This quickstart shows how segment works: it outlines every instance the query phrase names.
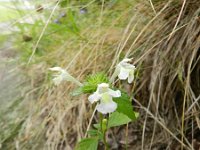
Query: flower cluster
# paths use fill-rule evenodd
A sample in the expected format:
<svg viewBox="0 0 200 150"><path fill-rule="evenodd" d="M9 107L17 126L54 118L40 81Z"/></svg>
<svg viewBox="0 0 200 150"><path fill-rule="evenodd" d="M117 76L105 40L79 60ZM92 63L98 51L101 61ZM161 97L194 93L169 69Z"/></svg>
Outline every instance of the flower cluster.
<svg viewBox="0 0 200 150"><path fill-rule="evenodd" d="M97 104L96 108L100 113L105 114L114 112L117 108L117 102L116 104L113 100L113 96L114 98L121 97L121 92L118 90L115 91L109 88L109 84L107 83L100 83L102 84L98 84L97 89L94 93L89 96L88 99L92 104L96 102ZM131 59L125 58L117 65L113 75L111 78L111 82L117 77L121 80L127 80L128 78L128 82L129 84L133 82L134 78L134 72L136 68L134 65L130 64ZM67 71L59 67L53 67L55 68L50 68L51 71L56 71L59 73L53 76L55 76L53 80L53 81L55 85L59 85L62 81L70 81L75 83L80 86L82 86L82 84L68 73Z"/></svg>

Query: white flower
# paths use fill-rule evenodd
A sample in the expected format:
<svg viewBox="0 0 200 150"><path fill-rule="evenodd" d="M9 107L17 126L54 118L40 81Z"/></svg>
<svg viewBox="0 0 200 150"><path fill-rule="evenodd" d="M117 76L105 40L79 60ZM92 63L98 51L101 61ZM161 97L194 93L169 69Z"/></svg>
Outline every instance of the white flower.
<svg viewBox="0 0 200 150"><path fill-rule="evenodd" d="M80 86L82 86L82 84L68 73L68 72L60 67L52 67L54 68L49 68L49 70L58 72L58 74L55 74L53 80L53 81L55 85L59 85L61 82L65 80L66 81L70 81L75 83Z"/></svg>
<svg viewBox="0 0 200 150"><path fill-rule="evenodd" d="M126 58L124 59L117 65L114 73L112 77L111 78L112 80L110 81L114 80L115 77L118 76L120 80L126 80L128 77L128 83L132 83L134 79L134 72L136 68L135 67L135 66L129 63L131 60L131 59Z"/></svg>
<svg viewBox="0 0 200 150"><path fill-rule="evenodd" d="M119 97L121 96L121 92L119 90L115 91L109 88L109 85L106 83L102 83L98 85L97 90L97 91L93 93L93 94L88 97L88 100L92 103L100 101L100 103L98 103L96 109L97 107L97 110L103 114L105 114L110 113L115 111L117 107L117 105L112 99L112 97Z"/></svg>

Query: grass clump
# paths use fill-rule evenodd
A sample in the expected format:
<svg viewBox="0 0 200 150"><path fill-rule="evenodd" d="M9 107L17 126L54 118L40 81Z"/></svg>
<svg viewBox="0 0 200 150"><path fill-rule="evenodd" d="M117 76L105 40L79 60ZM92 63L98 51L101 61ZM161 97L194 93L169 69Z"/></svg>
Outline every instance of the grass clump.
<svg viewBox="0 0 200 150"><path fill-rule="evenodd" d="M75 86L71 84L65 84L56 88L51 86L48 82L47 68L54 66L65 66L75 76L81 80L90 73L104 71L110 75L117 61L123 56L133 57L133 61L140 69L138 73L140 77L135 84L129 85L123 83L115 83L127 88L131 97L134 90L134 97L132 102L140 113L140 119L138 123L133 123L128 126L128 131L124 128L114 129L110 132L111 137L111 141L118 149L127 147L131 149L135 148L142 149L174 149L183 147L186 149L191 149L198 144L199 134L199 88L199 36L200 30L199 25L199 0L186 1L185 4L172 0L172 2L160 1L153 1L156 14L153 10L150 3L127 0L126 2L122 1L108 2L99 4L95 2L83 4L88 9L85 15L79 13L80 8L78 3L68 1L67 5L62 8L69 16L60 20L61 24L50 22L37 48L28 70L32 88L34 92L31 93L30 104L31 109L23 125L24 129L19 136L20 149L25 149L35 144L34 148L47 149L73 149L76 142L84 136L90 118L92 113L92 108L88 103L85 96L82 96L80 100L67 93ZM36 22L35 32L32 25L27 28L33 40L28 42L22 42L20 48L23 58L23 62L27 62L32 52L33 47L37 41L44 25ZM85 93L94 91L98 82L93 83L92 77L86 83ZM96 77L100 81L107 79L100 75ZM124 135L128 135L129 139L126 145ZM39 138L42 143L37 143ZM23 140L25 136L29 140ZM136 139L132 136L137 134ZM95 116L93 122L97 120ZM71 9L66 9L70 6Z"/></svg>

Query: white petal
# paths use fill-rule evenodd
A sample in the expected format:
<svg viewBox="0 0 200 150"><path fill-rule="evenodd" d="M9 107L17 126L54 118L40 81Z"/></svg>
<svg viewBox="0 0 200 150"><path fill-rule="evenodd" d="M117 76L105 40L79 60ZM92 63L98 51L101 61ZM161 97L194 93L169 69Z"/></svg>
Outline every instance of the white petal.
<svg viewBox="0 0 200 150"><path fill-rule="evenodd" d="M128 82L129 84L133 82L134 78L134 75L130 75L128 78Z"/></svg>
<svg viewBox="0 0 200 150"><path fill-rule="evenodd" d="M128 78L128 83L132 83L134 79L134 70L133 70L131 71L130 72Z"/></svg>
<svg viewBox="0 0 200 150"><path fill-rule="evenodd" d="M125 68L127 69L134 70L135 70L135 66L131 64L126 64Z"/></svg>
<svg viewBox="0 0 200 150"><path fill-rule="evenodd" d="M64 79L60 76L56 76L58 77L53 78L53 81L55 85L59 85L63 80Z"/></svg>
<svg viewBox="0 0 200 150"><path fill-rule="evenodd" d="M63 76L61 77L67 81L72 81L73 78L72 77L68 72L65 71L60 74L60 76Z"/></svg>
<svg viewBox="0 0 200 150"><path fill-rule="evenodd" d="M119 76L118 74L119 79L124 80L126 80L128 78L129 74L129 70L122 68L121 68Z"/></svg>
<svg viewBox="0 0 200 150"><path fill-rule="evenodd" d="M119 90L115 91L111 89L109 89L108 93L113 97L120 97L121 96L121 92Z"/></svg>
<svg viewBox="0 0 200 150"><path fill-rule="evenodd" d="M54 80L53 78L55 84L57 85L61 83L63 80L70 81L75 83L79 86L82 86L82 84L72 76L65 70L60 67L52 67L54 68L49 68L49 70L53 71L57 71L57 74L53 76L55 76Z"/></svg>
<svg viewBox="0 0 200 150"><path fill-rule="evenodd" d="M100 83L102 84L98 84L98 88L109 88L109 84L105 83Z"/></svg>
<svg viewBox="0 0 200 150"><path fill-rule="evenodd" d="M94 92L93 94L88 97L88 100L92 103L99 101L101 97L97 92Z"/></svg>
<svg viewBox="0 0 200 150"><path fill-rule="evenodd" d="M103 114L111 113L112 112L116 110L117 106L117 104L112 100L112 96L110 95L108 94L110 93L103 93L105 94L101 94L101 97L100 104L97 105L97 110Z"/></svg>
<svg viewBox="0 0 200 150"><path fill-rule="evenodd" d="M49 70L54 71L60 71L64 70L60 67L52 67L54 68L49 68Z"/></svg>
<svg viewBox="0 0 200 150"><path fill-rule="evenodd" d="M105 83L100 83L102 84L98 84L97 92L100 94L107 92L108 92L109 88L109 84Z"/></svg>
<svg viewBox="0 0 200 150"><path fill-rule="evenodd" d="M131 61L132 59L133 58L128 59L130 58L125 58L120 62L126 62L126 63Z"/></svg>
<svg viewBox="0 0 200 150"><path fill-rule="evenodd" d="M97 111L101 112L103 114L111 113L114 112L117 108L117 104L115 102L111 101L107 103L105 103L101 102L101 103L97 105Z"/></svg>

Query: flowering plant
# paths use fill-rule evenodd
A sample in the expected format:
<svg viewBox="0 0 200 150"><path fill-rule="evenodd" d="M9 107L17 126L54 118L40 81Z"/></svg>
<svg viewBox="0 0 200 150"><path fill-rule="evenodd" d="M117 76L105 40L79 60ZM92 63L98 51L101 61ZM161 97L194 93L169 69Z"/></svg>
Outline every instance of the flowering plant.
<svg viewBox="0 0 200 150"><path fill-rule="evenodd" d="M86 130L85 138L80 141L76 146L76 150L96 150L98 147L98 141L102 141L106 150L108 150L109 146L106 139L106 133L109 128L126 124L134 120L138 117L138 113L134 112L131 100L127 93L123 91L110 86L117 76L120 80L124 80L128 79L128 83L130 84L134 81L134 76L135 66L130 63L132 59L125 58L117 65L113 74L110 80L108 78L104 73L98 73L94 75L90 75L83 84L70 75L67 71L59 67L50 68L51 71L56 71L58 72L53 79L54 85L59 85L63 81L70 81L78 85L80 87L72 93L74 96L82 94L89 94L88 101L92 104L96 104L96 106L93 115L90 120L87 131ZM99 117L100 121L93 125L93 129L91 131L91 123L96 110L99 112Z"/></svg>

